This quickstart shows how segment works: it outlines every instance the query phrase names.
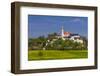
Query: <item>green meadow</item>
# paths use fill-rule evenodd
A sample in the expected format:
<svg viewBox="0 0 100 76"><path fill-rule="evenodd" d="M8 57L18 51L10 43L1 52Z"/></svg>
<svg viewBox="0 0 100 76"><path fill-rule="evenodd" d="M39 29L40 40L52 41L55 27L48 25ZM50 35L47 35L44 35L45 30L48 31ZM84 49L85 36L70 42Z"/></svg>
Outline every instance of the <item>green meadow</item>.
<svg viewBox="0 0 100 76"><path fill-rule="evenodd" d="M61 59L77 59L88 58L88 51L86 50L29 50L28 53L28 59L29 61L36 60L48 60Z"/></svg>

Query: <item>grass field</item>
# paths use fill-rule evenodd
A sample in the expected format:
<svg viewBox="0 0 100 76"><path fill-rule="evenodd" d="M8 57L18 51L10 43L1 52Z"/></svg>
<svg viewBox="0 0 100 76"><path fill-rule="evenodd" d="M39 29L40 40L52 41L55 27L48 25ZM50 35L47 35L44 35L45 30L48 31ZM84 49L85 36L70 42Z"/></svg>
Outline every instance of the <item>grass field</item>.
<svg viewBox="0 0 100 76"><path fill-rule="evenodd" d="M88 51L86 50L69 50L65 51L53 50L29 50L28 53L28 58L29 62L31 60L47 60L60 59L73 59L86 58L88 57Z"/></svg>

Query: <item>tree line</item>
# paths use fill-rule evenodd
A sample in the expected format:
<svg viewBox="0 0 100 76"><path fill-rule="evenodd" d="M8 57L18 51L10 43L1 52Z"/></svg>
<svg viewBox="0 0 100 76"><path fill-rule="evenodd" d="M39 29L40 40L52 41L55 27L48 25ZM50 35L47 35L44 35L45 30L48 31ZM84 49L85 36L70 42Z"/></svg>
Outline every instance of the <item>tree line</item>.
<svg viewBox="0 0 100 76"><path fill-rule="evenodd" d="M28 41L28 49L31 50L43 50L44 47L46 50L86 50L88 45L87 44L87 39L85 37L81 37L83 38L83 43L75 42L72 40L67 39L65 40L60 39L62 38L57 39L56 36L58 34L54 33L53 34L49 34L48 37L41 36L37 38L29 38Z"/></svg>

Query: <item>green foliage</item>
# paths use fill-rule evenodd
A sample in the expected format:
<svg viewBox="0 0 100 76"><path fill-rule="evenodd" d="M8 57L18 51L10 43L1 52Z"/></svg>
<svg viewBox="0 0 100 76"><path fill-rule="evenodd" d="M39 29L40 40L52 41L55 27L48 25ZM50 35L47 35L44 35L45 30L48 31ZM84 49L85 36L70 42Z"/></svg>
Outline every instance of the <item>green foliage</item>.
<svg viewBox="0 0 100 76"><path fill-rule="evenodd" d="M48 50L53 50L51 49L60 50L70 50L74 49L75 50L79 50L86 49L85 46L84 48L82 43L75 42L71 40L65 39L67 40L57 39L58 40L54 41L51 45L50 42L46 48Z"/></svg>
<svg viewBox="0 0 100 76"><path fill-rule="evenodd" d="M51 33L53 34L48 34L48 39L51 40L55 38L56 38L57 34L58 33Z"/></svg>
<svg viewBox="0 0 100 76"><path fill-rule="evenodd" d="M71 49L78 50L86 50L87 48L87 39L84 37L82 37L83 43L75 42L73 40L69 40L69 39L64 40L61 38L57 38L56 35L57 37L57 33L52 33L54 34L49 34L47 38L43 36L41 36L37 38L29 39L28 42L28 49L31 50L43 50L44 47L46 50L54 50L52 49L57 50L73 50Z"/></svg>
<svg viewBox="0 0 100 76"><path fill-rule="evenodd" d="M28 41L28 48L31 50L38 50L43 48L47 40L48 39L43 36L39 36L41 37L30 39Z"/></svg>

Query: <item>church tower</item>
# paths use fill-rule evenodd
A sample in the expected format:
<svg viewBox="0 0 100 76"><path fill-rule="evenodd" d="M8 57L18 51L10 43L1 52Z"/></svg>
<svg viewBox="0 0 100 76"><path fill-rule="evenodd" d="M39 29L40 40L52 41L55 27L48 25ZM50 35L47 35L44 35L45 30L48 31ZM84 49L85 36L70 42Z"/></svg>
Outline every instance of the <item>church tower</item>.
<svg viewBox="0 0 100 76"><path fill-rule="evenodd" d="M64 36L64 29L62 25L61 34L62 39Z"/></svg>

